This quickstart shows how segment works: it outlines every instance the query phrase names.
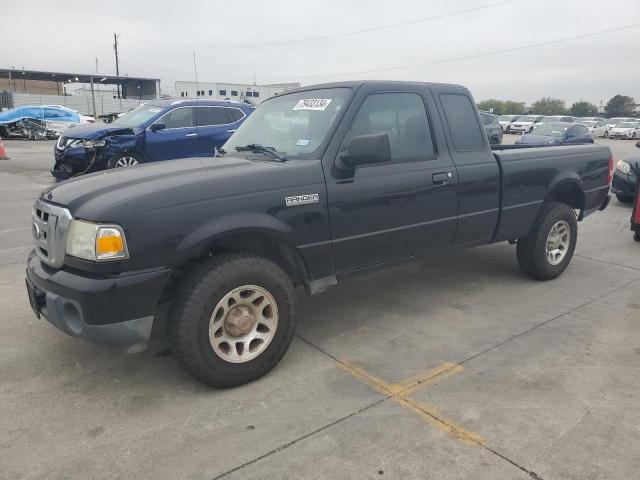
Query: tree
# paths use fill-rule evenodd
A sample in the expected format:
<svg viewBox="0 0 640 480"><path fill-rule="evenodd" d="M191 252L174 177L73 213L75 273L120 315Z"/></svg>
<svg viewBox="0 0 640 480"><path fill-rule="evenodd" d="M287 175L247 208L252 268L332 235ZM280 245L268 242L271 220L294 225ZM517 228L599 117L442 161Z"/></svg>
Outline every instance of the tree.
<svg viewBox="0 0 640 480"><path fill-rule="evenodd" d="M525 104L524 102L512 101L508 100L504 102L504 114L522 114L526 112Z"/></svg>
<svg viewBox="0 0 640 480"><path fill-rule="evenodd" d="M479 110L490 111L497 115L502 115L504 111L504 102L500 100L494 99L489 99L481 102L477 105Z"/></svg>
<svg viewBox="0 0 640 480"><path fill-rule="evenodd" d="M561 115L566 113L565 103L564 100L559 99L550 97L543 97L532 104L531 109L531 113L539 115Z"/></svg>
<svg viewBox="0 0 640 480"><path fill-rule="evenodd" d="M598 113L597 106L587 101L581 100L576 102L571 106L570 111L571 115L577 117L581 117L596 116Z"/></svg>
<svg viewBox="0 0 640 480"><path fill-rule="evenodd" d="M628 96L616 95L608 101L605 107L605 110L607 117L631 117L635 115L635 102L633 98Z"/></svg>
<svg viewBox="0 0 640 480"><path fill-rule="evenodd" d="M496 99L489 99L478 103L478 110L491 111L496 115L513 114L520 114L525 112L525 107L524 102L520 102L512 101L508 100L504 101Z"/></svg>

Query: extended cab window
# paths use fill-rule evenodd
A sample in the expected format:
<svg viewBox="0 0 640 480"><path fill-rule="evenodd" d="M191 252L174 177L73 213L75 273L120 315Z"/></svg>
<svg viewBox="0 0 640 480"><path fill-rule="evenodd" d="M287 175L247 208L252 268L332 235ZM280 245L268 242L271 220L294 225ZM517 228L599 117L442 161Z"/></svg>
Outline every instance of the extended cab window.
<svg viewBox="0 0 640 480"><path fill-rule="evenodd" d="M229 124L231 122L224 107L199 107L195 109L196 115L196 122L197 126L213 126Z"/></svg>
<svg viewBox="0 0 640 480"><path fill-rule="evenodd" d="M360 107L355 117L348 133L343 143L343 149L354 136L378 133L388 133L391 149L391 162L398 162L429 159L436 158L427 113L422 99L419 95L412 93L378 93L368 96Z"/></svg>
<svg viewBox="0 0 640 480"><path fill-rule="evenodd" d="M468 96L460 94L441 94L440 98L451 134L455 149L460 152L469 151L482 150L485 148L484 137L480 129L472 102Z"/></svg>
<svg viewBox="0 0 640 480"><path fill-rule="evenodd" d="M172 128L179 128L194 127L193 108L187 107L182 108L177 108L163 116L161 121L165 123L167 129Z"/></svg>

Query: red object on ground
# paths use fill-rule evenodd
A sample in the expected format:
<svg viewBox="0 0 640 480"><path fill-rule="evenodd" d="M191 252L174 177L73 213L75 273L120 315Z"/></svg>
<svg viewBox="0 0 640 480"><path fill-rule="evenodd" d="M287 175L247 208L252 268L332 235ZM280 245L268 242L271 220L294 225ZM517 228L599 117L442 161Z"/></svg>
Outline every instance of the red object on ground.
<svg viewBox="0 0 640 480"><path fill-rule="evenodd" d="M0 139L0 160L8 160L9 158L6 153L6 152L2 139Z"/></svg>
<svg viewBox="0 0 640 480"><path fill-rule="evenodd" d="M636 191L633 212L631 218L631 230L635 232L634 236L634 240L640 241L640 177L639 175L636 185ZM640 173L640 163L637 164L636 174Z"/></svg>

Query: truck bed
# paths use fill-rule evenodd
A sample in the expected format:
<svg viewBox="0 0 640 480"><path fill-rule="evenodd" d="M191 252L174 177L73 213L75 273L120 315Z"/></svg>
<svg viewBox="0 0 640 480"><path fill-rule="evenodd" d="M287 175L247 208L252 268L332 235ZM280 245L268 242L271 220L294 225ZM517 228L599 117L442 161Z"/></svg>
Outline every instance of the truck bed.
<svg viewBox="0 0 640 480"><path fill-rule="evenodd" d="M545 146L500 146L492 149L500 170L502 190L501 203L501 216L496 234L495 242L526 235L548 193L560 186L560 192L564 192L568 197L575 197L574 209L581 210L581 216L585 216L599 208L605 200L609 189L608 177L611 154L608 147L596 144Z"/></svg>

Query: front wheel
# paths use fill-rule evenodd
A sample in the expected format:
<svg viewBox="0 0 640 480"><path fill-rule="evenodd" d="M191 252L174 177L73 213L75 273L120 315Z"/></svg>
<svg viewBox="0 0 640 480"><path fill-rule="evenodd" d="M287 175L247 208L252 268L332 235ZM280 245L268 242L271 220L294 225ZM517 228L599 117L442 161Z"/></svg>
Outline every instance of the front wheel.
<svg viewBox="0 0 640 480"><path fill-rule="evenodd" d="M107 162L107 166L109 169L118 168L123 168L127 167L134 166L144 163L143 158L139 154L131 152L122 152L112 156Z"/></svg>
<svg viewBox="0 0 640 480"><path fill-rule="evenodd" d="M633 197L631 196L626 195L622 194L616 194L616 197L619 202L624 203L632 203L633 201Z"/></svg>
<svg viewBox="0 0 640 480"><path fill-rule="evenodd" d="M183 281L169 312L169 343L179 363L192 377L212 387L225 388L247 383L264 375L272 369L284 355L292 340L295 328L295 290L287 274L276 264L265 258L248 254L230 254L211 258L204 262Z"/></svg>
<svg viewBox="0 0 640 480"><path fill-rule="evenodd" d="M609 134L608 131L605 131L604 134L604 138L608 138Z"/></svg>
<svg viewBox="0 0 640 480"><path fill-rule="evenodd" d="M545 202L542 207L530 232L526 237L519 238L517 244L517 255L518 263L522 271L532 278L540 280L549 280L557 277L565 270L571 260L577 242L577 224L576 217L573 211L568 205L556 202Z"/></svg>

